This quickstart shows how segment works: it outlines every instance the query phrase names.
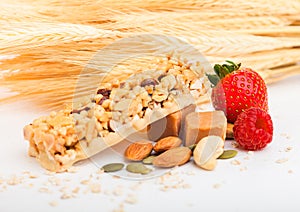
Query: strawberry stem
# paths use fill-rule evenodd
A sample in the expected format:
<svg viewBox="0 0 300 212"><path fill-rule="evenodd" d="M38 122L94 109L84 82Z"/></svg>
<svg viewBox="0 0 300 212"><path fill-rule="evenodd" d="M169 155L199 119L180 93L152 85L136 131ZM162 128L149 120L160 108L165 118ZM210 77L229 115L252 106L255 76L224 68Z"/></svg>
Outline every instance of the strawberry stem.
<svg viewBox="0 0 300 212"><path fill-rule="evenodd" d="M208 78L212 84L212 87L216 86L219 81L227 75L239 69L241 65L241 63L235 64L234 62L227 60L225 61L229 64L225 64L219 65L221 64L215 64L214 66L214 70L215 74L206 74Z"/></svg>

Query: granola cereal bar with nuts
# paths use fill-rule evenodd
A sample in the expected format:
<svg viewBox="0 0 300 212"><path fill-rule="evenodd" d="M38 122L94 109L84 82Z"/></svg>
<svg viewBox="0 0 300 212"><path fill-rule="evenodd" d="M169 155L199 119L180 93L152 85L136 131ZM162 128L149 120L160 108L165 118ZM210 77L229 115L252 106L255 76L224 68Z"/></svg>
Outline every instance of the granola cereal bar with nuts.
<svg viewBox="0 0 300 212"><path fill-rule="evenodd" d="M24 127L24 138L29 141L29 155L35 157L43 167L51 171L60 172L65 171L76 162L90 157L107 148L118 143L130 135L145 129L150 124L170 114L196 103L208 92L206 84L207 80L201 66L193 66L196 71L191 69L191 65L183 62L168 58L166 63L166 67L158 70L148 70L137 73L122 81L114 83L104 83L99 86L94 96L87 102L72 109L66 109L56 112L52 112L47 116L39 117L30 124Z"/></svg>

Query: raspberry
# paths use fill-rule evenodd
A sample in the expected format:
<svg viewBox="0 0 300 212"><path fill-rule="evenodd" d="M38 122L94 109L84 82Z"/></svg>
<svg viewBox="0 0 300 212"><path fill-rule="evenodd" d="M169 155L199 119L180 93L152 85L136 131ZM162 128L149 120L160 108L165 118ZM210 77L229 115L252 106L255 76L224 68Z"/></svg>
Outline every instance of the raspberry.
<svg viewBox="0 0 300 212"><path fill-rule="evenodd" d="M265 147L272 141L273 133L273 123L269 114L265 111L259 108L250 108L239 114L234 124L233 130L235 139L239 144L243 148L247 150L257 150L261 149Z"/></svg>

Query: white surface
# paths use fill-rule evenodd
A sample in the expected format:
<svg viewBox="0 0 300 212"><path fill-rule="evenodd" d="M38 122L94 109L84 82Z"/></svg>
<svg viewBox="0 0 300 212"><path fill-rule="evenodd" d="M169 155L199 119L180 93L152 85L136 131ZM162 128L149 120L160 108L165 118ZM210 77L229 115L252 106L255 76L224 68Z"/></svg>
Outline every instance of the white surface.
<svg viewBox="0 0 300 212"><path fill-rule="evenodd" d="M233 212L268 211L300 211L299 195L300 183L300 99L300 75L269 86L269 101L270 111L274 124L274 138L272 144L262 151L256 152L252 155L240 149L238 155L235 159L219 161L216 169L210 172L199 169L192 163L183 166L173 170L173 175L161 185L159 177L140 181L115 178L108 174L97 174L98 167L95 162L88 160L76 165L80 169L75 173L67 173L52 175L47 175L35 160L27 156L28 143L23 140L22 127L41 114L28 113L28 108L19 109L15 105L5 106L0 106L0 129L1 134L0 163L0 211L83 211L132 211L170 211L174 212L181 211L229 211ZM71 194L76 187L80 188L79 192L69 199L60 199L63 193ZM8 185L7 181L15 176L22 181L16 185ZM97 155L95 159L110 160L108 152ZM90 187L101 185L101 193L92 193ZM166 191L162 189L166 184L176 185L184 188L171 188ZM31 179L24 171L29 171L38 177ZM242 163L239 165L234 165L230 162L236 159ZM88 186L79 182L86 179L90 179ZM279 159L289 159L284 163L275 163ZM41 188L47 188L50 193L43 193ZM134 205L126 202L127 198L134 201ZM231 142L227 142L226 147L231 149ZM291 151L285 152L287 147L292 147ZM50 206L51 201L57 206Z"/></svg>

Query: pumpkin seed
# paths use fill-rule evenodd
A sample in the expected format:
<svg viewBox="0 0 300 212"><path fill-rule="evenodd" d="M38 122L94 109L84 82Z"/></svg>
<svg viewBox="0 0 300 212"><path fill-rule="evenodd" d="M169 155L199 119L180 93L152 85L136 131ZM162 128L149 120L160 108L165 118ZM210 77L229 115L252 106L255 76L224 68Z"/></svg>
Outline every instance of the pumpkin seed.
<svg viewBox="0 0 300 212"><path fill-rule="evenodd" d="M192 152L194 150L197 144L193 144L189 146L188 147Z"/></svg>
<svg viewBox="0 0 300 212"><path fill-rule="evenodd" d="M152 155L147 157L142 161L144 164L148 164L151 165L153 161L153 159L157 156Z"/></svg>
<svg viewBox="0 0 300 212"><path fill-rule="evenodd" d="M219 156L218 159L228 159L232 158L236 156L238 152L235 150L225 150L222 155Z"/></svg>
<svg viewBox="0 0 300 212"><path fill-rule="evenodd" d="M102 167L102 168L104 171L105 172L113 172L118 171L122 169L123 169L124 165L123 163L109 163L111 164L107 164Z"/></svg>
<svg viewBox="0 0 300 212"><path fill-rule="evenodd" d="M145 174L149 174L147 173L151 172L151 169L147 168L147 167L140 163L130 163L132 164L128 164L126 168L126 170L132 173Z"/></svg>

